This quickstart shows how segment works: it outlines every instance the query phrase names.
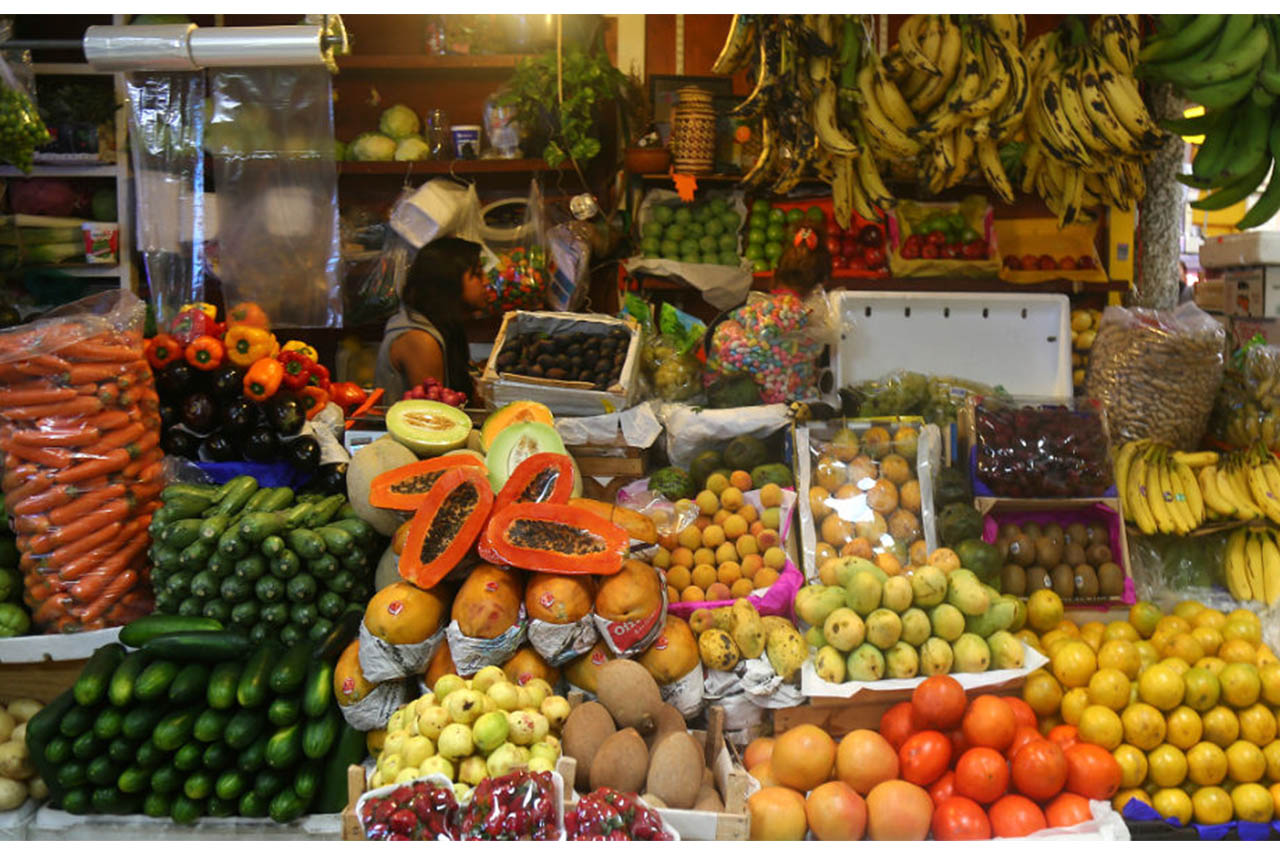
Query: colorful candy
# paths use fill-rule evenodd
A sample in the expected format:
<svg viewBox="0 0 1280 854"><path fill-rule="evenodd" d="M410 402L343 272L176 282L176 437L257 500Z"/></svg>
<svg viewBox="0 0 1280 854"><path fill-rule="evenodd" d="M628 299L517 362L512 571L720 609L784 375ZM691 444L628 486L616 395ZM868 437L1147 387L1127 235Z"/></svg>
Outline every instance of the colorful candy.
<svg viewBox="0 0 1280 854"><path fill-rule="evenodd" d="M498 265L489 271L486 282L486 298L491 310L498 312L539 309L543 308L549 280L554 271L554 262L548 263L544 250L538 246L518 247L500 255Z"/></svg>
<svg viewBox="0 0 1280 854"><path fill-rule="evenodd" d="M715 329L707 362L708 380L727 374L744 373L751 374L759 386L764 403L778 403L799 398L811 392L816 384L816 361L824 345L806 331L811 321L810 310L800 298L787 292L767 295L752 294L748 303L736 309Z"/></svg>

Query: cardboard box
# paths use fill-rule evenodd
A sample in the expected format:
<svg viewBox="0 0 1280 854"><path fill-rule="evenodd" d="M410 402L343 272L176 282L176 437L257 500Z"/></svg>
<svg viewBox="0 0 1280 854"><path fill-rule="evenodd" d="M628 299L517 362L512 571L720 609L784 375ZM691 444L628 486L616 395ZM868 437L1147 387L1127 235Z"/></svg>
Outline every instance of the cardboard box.
<svg viewBox="0 0 1280 854"><path fill-rule="evenodd" d="M1230 268L1221 272L1225 284L1223 311L1231 317L1280 317L1280 266Z"/></svg>
<svg viewBox="0 0 1280 854"><path fill-rule="evenodd" d="M1195 304L1205 311L1220 313L1224 311L1226 282L1222 277L1203 279L1197 282L1193 289Z"/></svg>
<svg viewBox="0 0 1280 854"><path fill-rule="evenodd" d="M1280 232L1261 230L1252 230L1247 232L1223 235L1206 239L1199 249L1201 267L1214 269L1234 267L1271 265L1280 264Z"/></svg>
<svg viewBox="0 0 1280 854"><path fill-rule="evenodd" d="M1228 328L1231 332L1231 349L1233 350L1245 344L1255 335L1261 335L1270 346L1280 346L1280 317L1249 318L1243 317L1229 318Z"/></svg>

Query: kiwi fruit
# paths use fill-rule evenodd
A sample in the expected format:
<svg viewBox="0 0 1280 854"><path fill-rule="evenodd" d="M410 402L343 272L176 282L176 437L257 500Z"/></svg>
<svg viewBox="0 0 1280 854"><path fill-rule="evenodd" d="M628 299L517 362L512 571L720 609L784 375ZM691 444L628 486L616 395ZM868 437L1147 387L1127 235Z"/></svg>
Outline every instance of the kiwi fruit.
<svg viewBox="0 0 1280 854"><path fill-rule="evenodd" d="M1088 527L1086 534L1087 540L1090 545L1105 544L1109 544L1110 540L1110 535L1107 529L1103 524L1095 523Z"/></svg>
<svg viewBox="0 0 1280 854"><path fill-rule="evenodd" d="M1006 523L999 528L999 538L1009 542L1015 537L1023 533L1020 527L1011 523Z"/></svg>
<svg viewBox="0 0 1280 854"><path fill-rule="evenodd" d="M1083 546L1087 544L1087 529L1082 523L1076 522L1068 526L1065 532L1064 538L1064 542L1068 544L1077 544Z"/></svg>
<svg viewBox="0 0 1280 854"><path fill-rule="evenodd" d="M1001 537L993 544L999 554L1002 561L1008 561L1009 544L1010 540Z"/></svg>
<svg viewBox="0 0 1280 854"><path fill-rule="evenodd" d="M1064 530L1058 523L1050 523L1044 527L1043 535L1055 540L1060 544L1064 544Z"/></svg>
<svg viewBox="0 0 1280 854"><path fill-rule="evenodd" d="M1043 535L1035 540L1036 563L1046 566L1053 566L1059 563L1062 557L1063 547L1061 543L1055 541L1047 536Z"/></svg>
<svg viewBox="0 0 1280 854"><path fill-rule="evenodd" d="M1072 542L1063 548L1062 562L1074 566L1087 562L1084 545L1076 542Z"/></svg>
<svg viewBox="0 0 1280 854"><path fill-rule="evenodd" d="M1116 597L1122 595L1124 586L1123 579L1123 571L1115 562L1107 562L1100 565L1097 570L1098 585L1100 594L1107 597Z"/></svg>
<svg viewBox="0 0 1280 854"><path fill-rule="evenodd" d="M1112 561L1113 557L1111 550L1108 545L1102 544L1095 544L1090 546L1085 550L1086 562L1092 566L1098 566Z"/></svg>
<svg viewBox="0 0 1280 854"><path fill-rule="evenodd" d="M1027 522L1022 527L1022 532L1033 540L1043 534L1042 529L1039 524L1032 522Z"/></svg>
<svg viewBox="0 0 1280 854"><path fill-rule="evenodd" d="M1013 538L1009 544L1008 559L1024 567L1029 567L1035 563L1036 555L1032 539L1029 535L1023 533Z"/></svg>
<svg viewBox="0 0 1280 854"><path fill-rule="evenodd" d="M1027 579L1029 572L1018 565L1013 563L1004 565L1001 576L1002 582L1002 592L1017 596L1024 596L1027 591Z"/></svg>
<svg viewBox="0 0 1280 854"><path fill-rule="evenodd" d="M1044 568L1040 567L1032 567L1026 571L1026 591L1028 595L1038 590L1052 587L1048 574Z"/></svg>
<svg viewBox="0 0 1280 854"><path fill-rule="evenodd" d="M1075 589L1075 572L1068 566L1064 564L1055 568L1052 573L1052 587L1059 597L1065 600L1073 597Z"/></svg>
<svg viewBox="0 0 1280 854"><path fill-rule="evenodd" d="M1099 590L1099 583L1095 570L1089 564L1081 564L1075 567L1075 592L1077 597L1089 599L1097 597Z"/></svg>

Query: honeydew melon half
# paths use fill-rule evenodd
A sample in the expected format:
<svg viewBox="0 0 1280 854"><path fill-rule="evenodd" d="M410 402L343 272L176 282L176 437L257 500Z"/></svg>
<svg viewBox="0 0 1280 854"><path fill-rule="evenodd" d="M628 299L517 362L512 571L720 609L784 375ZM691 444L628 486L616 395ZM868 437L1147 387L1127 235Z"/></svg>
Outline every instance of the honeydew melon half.
<svg viewBox="0 0 1280 854"><path fill-rule="evenodd" d="M554 427L554 416L544 404L534 401L515 401L500 408L488 416L481 428L481 441L485 451L492 447L497 437L508 427L518 423L526 422L539 423L550 427Z"/></svg>
<svg viewBox="0 0 1280 854"><path fill-rule="evenodd" d="M436 456L462 447L466 444L472 428L471 420L463 411L440 402L425 400L401 400L393 405L386 413L387 430L395 439L422 457Z"/></svg>
<svg viewBox="0 0 1280 854"><path fill-rule="evenodd" d="M490 483L495 493L499 493L512 472L527 458L537 453L559 453L571 457L557 431L547 424L528 421L514 423L498 433L492 442L485 458ZM582 492L581 476L575 461L573 465L574 478L573 497L580 497Z"/></svg>

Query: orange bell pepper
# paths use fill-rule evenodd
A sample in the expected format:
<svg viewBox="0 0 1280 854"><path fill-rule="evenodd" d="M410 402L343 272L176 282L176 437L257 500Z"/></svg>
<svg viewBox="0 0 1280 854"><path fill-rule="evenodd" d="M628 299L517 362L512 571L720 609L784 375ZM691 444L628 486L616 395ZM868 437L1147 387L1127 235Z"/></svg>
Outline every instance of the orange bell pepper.
<svg viewBox="0 0 1280 854"><path fill-rule="evenodd" d="M232 307L228 312L228 324L258 327L262 329L270 329L269 318L260 306L252 302L241 302Z"/></svg>
<svg viewBox="0 0 1280 854"><path fill-rule="evenodd" d="M245 376L243 383L245 395L256 402L263 402L271 398L279 388L284 376L284 366L272 357L266 357L254 362Z"/></svg>
<svg viewBox="0 0 1280 854"><path fill-rule="evenodd" d="M202 371L211 371L219 367L222 363L225 351L222 342L210 335L203 335L194 339L185 349L185 359L192 367Z"/></svg>

